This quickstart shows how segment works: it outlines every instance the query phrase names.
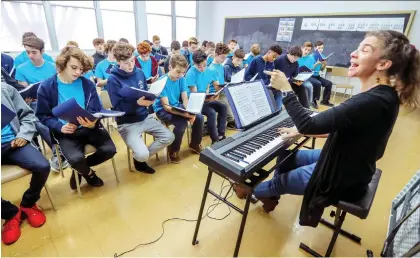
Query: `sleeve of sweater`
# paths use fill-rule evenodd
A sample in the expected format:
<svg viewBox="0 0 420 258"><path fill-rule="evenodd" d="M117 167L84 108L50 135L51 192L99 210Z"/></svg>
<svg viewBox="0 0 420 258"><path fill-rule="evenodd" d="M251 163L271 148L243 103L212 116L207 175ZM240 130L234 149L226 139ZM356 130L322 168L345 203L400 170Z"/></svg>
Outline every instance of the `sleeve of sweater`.
<svg viewBox="0 0 420 258"><path fill-rule="evenodd" d="M16 111L17 116L19 120L20 126L19 132L17 133L16 138L22 138L30 142L32 139L36 130L35 127L35 122L37 119L34 114L34 111L29 107L15 88L9 87L11 93L11 99L13 102L14 107Z"/></svg>
<svg viewBox="0 0 420 258"><path fill-rule="evenodd" d="M37 102L36 115L42 124L43 124L48 127L48 128L54 132L56 132L60 133L63 125L59 120L59 119L52 114L52 107L50 107L50 105L49 101L51 97L48 90L47 89L49 81L49 80L41 82L41 83L38 89L37 98Z"/></svg>
<svg viewBox="0 0 420 258"><path fill-rule="evenodd" d="M361 93L351 98L338 106L329 109L316 115L311 117L310 112L301 105L294 93L291 93L282 100L290 117L300 133L313 135L314 134L324 134L333 132L350 127L358 128L372 125L376 116L386 108L386 104L379 96L364 92L366 93Z"/></svg>

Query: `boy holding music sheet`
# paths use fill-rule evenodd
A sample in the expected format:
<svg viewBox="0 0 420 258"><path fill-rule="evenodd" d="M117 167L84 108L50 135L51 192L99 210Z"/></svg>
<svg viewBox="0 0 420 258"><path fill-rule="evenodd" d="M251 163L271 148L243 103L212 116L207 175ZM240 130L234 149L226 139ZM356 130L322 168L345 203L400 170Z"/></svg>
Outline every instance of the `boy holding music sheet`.
<svg viewBox="0 0 420 258"><path fill-rule="evenodd" d="M105 90L107 90L107 80L110 75L110 71L113 66L116 65L116 61L112 51L117 41L113 40L108 40L105 45L105 53L107 54L107 58L104 59L97 64L95 70L95 76L97 79L97 86Z"/></svg>
<svg viewBox="0 0 420 258"><path fill-rule="evenodd" d="M183 78L184 74L188 68L188 63L186 59L183 55L173 55L170 60L170 72L159 79L168 78L164 89L160 95L153 104L153 108L158 118L166 124L173 124L175 127L173 131L175 138L172 144L168 146L168 150L171 162L180 164L181 160L178 154L184 133L187 128L189 122L193 124L192 129L191 142L189 146L190 150L191 150L198 154L201 152L201 144L204 117L200 114L193 115L187 112L182 112L176 109L174 109L170 106L179 107L188 107L188 90L185 78ZM182 98L182 104L180 101Z"/></svg>
<svg viewBox="0 0 420 258"><path fill-rule="evenodd" d="M135 65L142 70L146 78L147 83L152 83L156 81L158 79L159 75L158 73L159 65L155 57L154 57L150 55L152 50L152 48L149 43L148 43L144 41L137 45L137 50L139 54L139 55L135 60Z"/></svg>
<svg viewBox="0 0 420 258"><path fill-rule="evenodd" d="M116 118L119 133L128 147L133 151L133 160L136 170L151 174L155 173L155 170L146 163L149 157L160 151L173 142L174 136L171 131L150 115L149 116L148 107L153 104L154 100L146 100L144 96L138 99L122 96L121 91L122 87L133 87L145 90L147 91L147 86L146 79L142 70L136 67L134 63L135 56L133 55L135 48L129 44L125 43L117 43L114 48L113 52L118 64L111 69L111 74L108 80L108 91L114 111L122 111L126 114ZM142 137L144 132L153 136L155 140L150 146L147 146Z"/></svg>
<svg viewBox="0 0 420 258"><path fill-rule="evenodd" d="M220 95L214 95L207 98L203 106L202 111L203 115L207 116L207 123L208 129L212 143L218 142L218 141L226 138L225 136L227 109L226 105L218 101L217 100ZM186 82L191 92L209 93L209 87L210 83L214 80L218 80L214 73L206 67L207 55L201 50L197 50L193 55L193 60L194 64L188 71L186 75Z"/></svg>
<svg viewBox="0 0 420 258"><path fill-rule="evenodd" d="M78 48L74 47L69 47L57 57L56 62L58 73L52 77L42 82L38 90L38 103L36 111L36 115L42 124L48 127L54 136L60 146L60 150L67 160L72 168L78 172L79 181L80 183L83 176L89 185L96 187L103 186L104 182L96 174L91 168L102 163L107 160L111 159L116 153L116 148L108 132L103 128L98 120L90 120L84 117L77 117L77 122L72 123L61 120L53 114L53 108L69 100L75 100L80 107L92 114L101 111L102 107L95 85L93 82L83 77L82 74L93 68L93 58L89 57ZM87 144L96 147L96 152L86 158L84 149ZM70 180L70 186L74 191L77 187L76 184L75 173L72 173Z"/></svg>

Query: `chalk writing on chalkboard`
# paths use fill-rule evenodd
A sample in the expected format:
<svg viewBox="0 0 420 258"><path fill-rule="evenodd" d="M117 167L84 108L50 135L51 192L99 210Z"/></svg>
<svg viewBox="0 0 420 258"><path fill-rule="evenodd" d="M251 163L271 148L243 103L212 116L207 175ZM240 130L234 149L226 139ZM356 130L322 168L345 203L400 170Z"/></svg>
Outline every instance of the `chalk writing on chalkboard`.
<svg viewBox="0 0 420 258"><path fill-rule="evenodd" d="M278 30L276 38L276 41L291 42L292 40L293 33L295 24L295 18L280 18L279 23Z"/></svg>

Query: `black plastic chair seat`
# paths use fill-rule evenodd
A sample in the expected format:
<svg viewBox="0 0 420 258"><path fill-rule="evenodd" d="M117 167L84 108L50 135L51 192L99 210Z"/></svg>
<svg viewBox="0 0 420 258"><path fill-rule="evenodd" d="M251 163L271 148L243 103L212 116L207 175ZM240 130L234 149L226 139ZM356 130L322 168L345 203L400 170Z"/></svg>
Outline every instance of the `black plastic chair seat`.
<svg viewBox="0 0 420 258"><path fill-rule="evenodd" d="M380 169L376 169L376 171L372 178L372 181L369 183L367 192L366 193L361 199L355 202L350 202L340 201L336 207L344 211L360 218L361 219L366 219L368 215L372 205L376 192L382 172Z"/></svg>

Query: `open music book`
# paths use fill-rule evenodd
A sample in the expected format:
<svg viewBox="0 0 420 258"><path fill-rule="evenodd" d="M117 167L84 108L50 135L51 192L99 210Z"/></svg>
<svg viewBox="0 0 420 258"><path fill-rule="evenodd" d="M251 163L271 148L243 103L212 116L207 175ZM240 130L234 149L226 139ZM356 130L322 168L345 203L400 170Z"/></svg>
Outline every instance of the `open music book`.
<svg viewBox="0 0 420 258"><path fill-rule="evenodd" d="M80 125L78 121L77 122L77 117L87 118L91 121L98 119L96 118L109 117L116 117L121 116L125 114L125 112L121 112L117 111L102 109L98 112L93 114L90 113L84 109L78 104L74 98L72 98L64 102L53 108L52 111L53 115L58 118L76 125Z"/></svg>
<svg viewBox="0 0 420 258"><path fill-rule="evenodd" d="M298 81L303 81L303 82L309 79L313 74L313 72L303 72L299 73L295 78L294 76L293 80Z"/></svg>
<svg viewBox="0 0 420 258"><path fill-rule="evenodd" d="M1 104L1 129L2 129L6 126L15 118L16 114L16 113L11 110L3 104Z"/></svg>
<svg viewBox="0 0 420 258"><path fill-rule="evenodd" d="M165 59L167 56L168 55L164 55L157 53L154 54L155 59L159 62L161 59Z"/></svg>
<svg viewBox="0 0 420 258"><path fill-rule="evenodd" d="M262 118L271 114L275 112L275 108L271 99L269 92L261 80L250 82L245 82L238 84L229 86L225 89L228 100L235 118L236 126L240 129L249 125Z"/></svg>
<svg viewBox="0 0 420 258"><path fill-rule="evenodd" d="M141 89L133 87L123 86L119 92L122 97L129 99L136 99L136 100L144 96L146 100L154 101L160 94L163 90L165 86L167 81L167 77L165 77L151 84L150 88L148 91Z"/></svg>
<svg viewBox="0 0 420 258"><path fill-rule="evenodd" d="M211 97L219 95L224 89L224 86L226 85L221 86L223 85L218 86L222 89L219 89L217 92L211 93L206 94L206 98L211 98Z"/></svg>
<svg viewBox="0 0 420 258"><path fill-rule="evenodd" d="M318 61L324 61L328 59L328 58L334 54L335 53L332 53L325 57L320 53L317 51L315 51L314 54L315 60Z"/></svg>
<svg viewBox="0 0 420 258"><path fill-rule="evenodd" d="M176 110L180 112L187 113L195 115L201 113L201 112L204 102L206 95L205 93L193 93L195 92L191 93L190 94L187 107L186 108L186 109L169 105L171 108Z"/></svg>
<svg viewBox="0 0 420 258"><path fill-rule="evenodd" d="M36 99L37 97L37 93L39 86L41 82L37 82L29 85L23 89L19 91L19 92L23 99L27 98L31 98Z"/></svg>

